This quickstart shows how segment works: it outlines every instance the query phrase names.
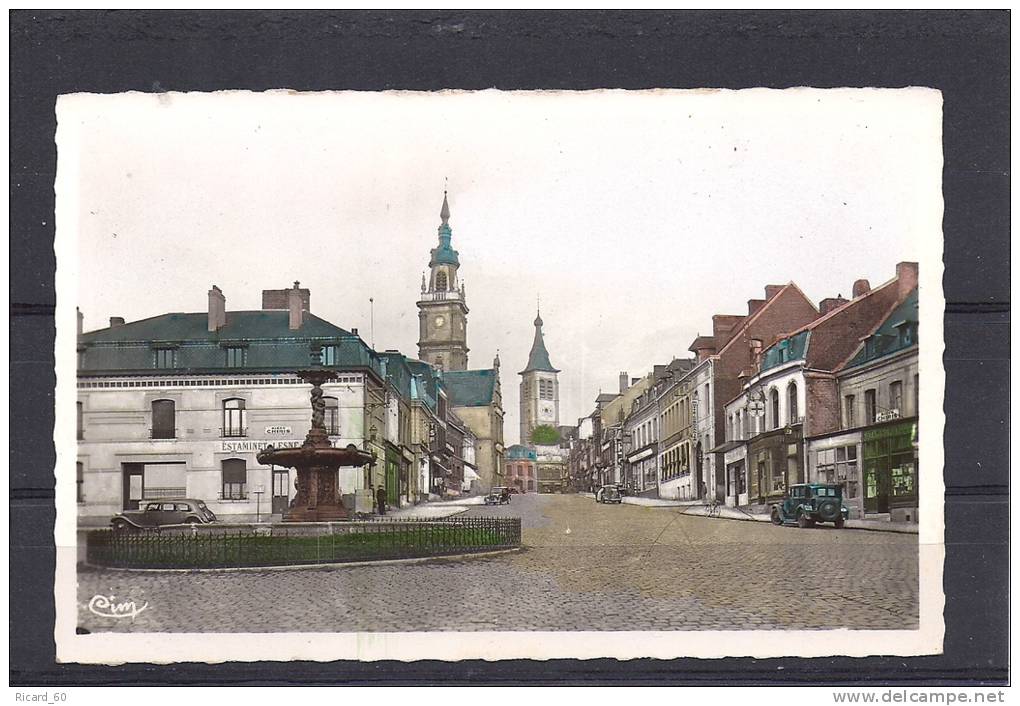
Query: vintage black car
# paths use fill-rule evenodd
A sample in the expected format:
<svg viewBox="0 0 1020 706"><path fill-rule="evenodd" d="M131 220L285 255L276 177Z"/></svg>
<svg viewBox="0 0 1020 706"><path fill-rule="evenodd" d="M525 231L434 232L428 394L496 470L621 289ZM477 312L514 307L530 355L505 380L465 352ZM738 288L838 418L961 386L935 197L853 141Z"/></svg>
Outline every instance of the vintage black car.
<svg viewBox="0 0 1020 706"><path fill-rule="evenodd" d="M492 488L485 498L484 502L488 505L494 505L509 504L511 500L510 490L508 488L496 486Z"/></svg>
<svg viewBox="0 0 1020 706"><path fill-rule="evenodd" d="M217 517L201 499L166 499L146 501L141 502L138 510L119 513L111 519L111 527L116 531L125 531L141 529L152 529L169 525L192 524L205 524L217 521Z"/></svg>
<svg viewBox="0 0 1020 706"><path fill-rule="evenodd" d="M611 503L622 504L622 496L618 487L614 485L609 485L602 488L597 494L596 499L599 502L608 504Z"/></svg>
<svg viewBox="0 0 1020 706"><path fill-rule="evenodd" d="M850 512L842 502L842 486L831 484L809 483L793 485L782 503L773 505L771 512L772 524L779 525L795 522L802 528L810 527L819 522L833 522L836 528L843 528Z"/></svg>

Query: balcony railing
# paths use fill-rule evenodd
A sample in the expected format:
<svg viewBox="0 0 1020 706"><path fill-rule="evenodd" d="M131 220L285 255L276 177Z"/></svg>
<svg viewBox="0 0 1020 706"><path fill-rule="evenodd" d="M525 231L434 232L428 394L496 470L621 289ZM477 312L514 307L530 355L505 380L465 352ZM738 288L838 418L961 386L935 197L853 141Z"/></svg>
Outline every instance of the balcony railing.
<svg viewBox="0 0 1020 706"><path fill-rule="evenodd" d="M228 427L226 428L221 428L221 437L228 438L247 437L247 427Z"/></svg>

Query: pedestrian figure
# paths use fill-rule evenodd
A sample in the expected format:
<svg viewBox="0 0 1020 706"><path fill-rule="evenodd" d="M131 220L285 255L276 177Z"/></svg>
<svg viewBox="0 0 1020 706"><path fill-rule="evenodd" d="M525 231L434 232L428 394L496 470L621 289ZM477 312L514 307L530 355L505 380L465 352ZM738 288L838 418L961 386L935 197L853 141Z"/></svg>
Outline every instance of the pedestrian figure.
<svg viewBox="0 0 1020 706"><path fill-rule="evenodd" d="M386 515L386 489L382 486L376 489L376 496L378 507L378 511L380 515Z"/></svg>

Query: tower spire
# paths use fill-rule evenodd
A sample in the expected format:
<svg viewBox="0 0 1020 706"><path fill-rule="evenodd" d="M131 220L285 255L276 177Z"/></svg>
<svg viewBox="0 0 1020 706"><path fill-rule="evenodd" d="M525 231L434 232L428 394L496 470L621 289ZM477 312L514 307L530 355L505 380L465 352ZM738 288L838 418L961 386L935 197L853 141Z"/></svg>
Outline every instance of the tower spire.
<svg viewBox="0 0 1020 706"><path fill-rule="evenodd" d="M444 196L443 203L441 209L440 216L443 224L447 226L450 216L450 212L447 195L447 191L444 187Z"/></svg>

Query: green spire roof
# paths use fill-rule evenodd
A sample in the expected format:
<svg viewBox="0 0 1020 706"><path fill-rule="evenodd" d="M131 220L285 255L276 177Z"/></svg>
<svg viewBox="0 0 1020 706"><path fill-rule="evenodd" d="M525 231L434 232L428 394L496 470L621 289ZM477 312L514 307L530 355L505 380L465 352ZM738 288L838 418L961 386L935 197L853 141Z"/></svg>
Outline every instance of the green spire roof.
<svg viewBox="0 0 1020 706"><path fill-rule="evenodd" d="M444 198L440 216L442 222L438 229L439 241L439 246L431 250L430 266L434 266L438 264L451 264L459 267L458 252L451 247L452 231L449 224L450 211L446 191L444 191Z"/></svg>
<svg viewBox="0 0 1020 706"><path fill-rule="evenodd" d="M535 335L527 366L520 374L522 374L533 371L544 371L556 373L560 371L552 366L549 355L544 343L544 339L542 331L543 322L539 313L534 321L535 331Z"/></svg>

